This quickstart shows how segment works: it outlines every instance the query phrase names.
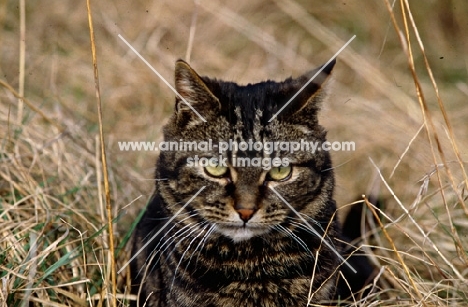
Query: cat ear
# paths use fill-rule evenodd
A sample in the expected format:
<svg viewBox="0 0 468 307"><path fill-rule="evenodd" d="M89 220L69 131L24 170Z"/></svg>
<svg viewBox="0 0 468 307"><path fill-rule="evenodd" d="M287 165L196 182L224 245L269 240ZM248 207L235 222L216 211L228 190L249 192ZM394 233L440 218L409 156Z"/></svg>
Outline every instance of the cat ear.
<svg viewBox="0 0 468 307"><path fill-rule="evenodd" d="M289 105L286 107L284 116L292 116L295 118L305 116L309 118L315 115L320 108L320 104L322 96L322 89L324 84L329 78L336 62L334 58L331 62L321 66L295 79L288 79L283 82L284 90L287 94L286 95L289 99L293 98Z"/></svg>
<svg viewBox="0 0 468 307"><path fill-rule="evenodd" d="M176 99L176 114L185 118L188 116L194 119L196 118L202 121L201 117L205 118L208 117L220 109L220 104L218 98L216 98L202 79L189 65L189 64L182 60L177 60L175 67L175 88L181 97L177 96Z"/></svg>

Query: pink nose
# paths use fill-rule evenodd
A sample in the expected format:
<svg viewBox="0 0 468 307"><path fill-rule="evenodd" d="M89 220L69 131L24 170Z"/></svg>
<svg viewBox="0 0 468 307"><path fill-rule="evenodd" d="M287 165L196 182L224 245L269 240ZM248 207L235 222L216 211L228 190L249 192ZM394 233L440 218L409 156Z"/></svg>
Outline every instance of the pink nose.
<svg viewBox="0 0 468 307"><path fill-rule="evenodd" d="M251 219L251 218L255 212L255 210L251 209L239 209L235 211L237 211L241 219L245 222L246 222Z"/></svg>

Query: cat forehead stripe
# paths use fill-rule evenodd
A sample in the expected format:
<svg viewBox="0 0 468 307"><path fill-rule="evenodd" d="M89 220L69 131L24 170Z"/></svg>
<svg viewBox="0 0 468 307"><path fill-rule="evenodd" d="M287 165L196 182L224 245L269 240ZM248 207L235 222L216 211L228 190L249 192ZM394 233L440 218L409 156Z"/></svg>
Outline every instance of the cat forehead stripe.
<svg viewBox="0 0 468 307"><path fill-rule="evenodd" d="M181 96L174 87L172 87L168 81L148 62L141 55L127 40L124 39L122 35L118 34L118 36L135 54L153 71L170 89L188 106L203 122L207 122L205 118L196 111L186 100L186 99Z"/></svg>
<svg viewBox="0 0 468 307"><path fill-rule="evenodd" d="M296 94L292 96L278 112L274 114L270 120L267 122L271 122L274 119L290 104L292 100L298 96L318 75L347 47L356 36L357 35L353 35L348 41L345 45L344 45L334 54L330 60L321 67L316 73L316 74L311 77L307 83L303 85L301 89L298 90Z"/></svg>

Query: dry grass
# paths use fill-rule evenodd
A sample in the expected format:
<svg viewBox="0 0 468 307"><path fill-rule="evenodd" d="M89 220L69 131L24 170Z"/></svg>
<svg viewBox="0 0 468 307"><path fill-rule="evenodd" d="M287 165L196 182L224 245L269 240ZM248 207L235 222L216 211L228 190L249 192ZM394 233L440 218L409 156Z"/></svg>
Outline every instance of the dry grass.
<svg viewBox="0 0 468 307"><path fill-rule="evenodd" d="M329 99L323 106L322 123L329 131L329 139L356 142L356 152L333 152L337 178L337 201L344 205L369 194L380 195L385 205L373 230L365 239L365 248L382 271L370 298L355 303L374 306L468 305L468 212L467 208L468 112L467 56L468 40L465 30L468 5L464 0L411 2L395 1L393 13L387 9L394 2L378 1L342 1L310 5L310 1L236 1L231 5L216 1L120 1L92 1L103 114L103 129L107 153L110 189L113 211L117 269L128 259L128 251L123 249L133 222L151 193L155 154L150 152L119 152L117 141L159 140L162 124L172 111L173 94L116 36L121 33L171 83L175 59L189 56L192 64L201 74L247 83L269 78L279 80L292 75L298 75L324 62L354 34L358 36L339 57ZM44 2L6 1L0 2L0 220L0 306L107 306L112 289L108 226L104 194L98 124L86 3L67 0ZM123 306L127 273L117 275L118 303Z"/></svg>

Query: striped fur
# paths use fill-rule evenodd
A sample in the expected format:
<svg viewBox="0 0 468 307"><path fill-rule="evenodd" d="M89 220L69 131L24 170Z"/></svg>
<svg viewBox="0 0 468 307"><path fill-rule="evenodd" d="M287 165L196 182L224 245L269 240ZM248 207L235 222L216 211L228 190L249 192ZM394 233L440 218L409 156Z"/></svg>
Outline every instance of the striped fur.
<svg viewBox="0 0 468 307"><path fill-rule="evenodd" d="M341 262L331 247L341 253L340 229L335 216L336 206L333 199L334 177L329 153L325 151L291 153L279 150L275 152L231 150L222 154L230 164L228 174L220 179L209 176L202 167L187 167L187 158L197 155L201 157L219 156L218 151L212 152L187 152L181 151L161 152L157 164L156 178L165 180L157 180L155 193L136 229L132 254L140 253L132 265L134 291L139 294L139 305L152 307L175 306L256 306L306 306L308 302L317 303L333 300L336 291L337 275ZM212 140L213 144L228 140L269 142L302 140L324 142L326 133L317 121L322 85L334 67L334 61L270 123L272 117L309 79L316 70L296 79L290 78L282 82L269 81L243 86L200 76L183 61L176 63L176 89L207 121L202 121L183 101L176 99L176 111L164 130L165 141L203 141ZM265 170L260 167L232 167L235 157L288 158L292 166L292 175L286 181L269 181ZM242 221L236 208L240 204L255 207L255 212L247 222ZM314 233L269 187L273 187L315 229ZM206 187L187 206L186 204L202 187ZM147 247L142 249L159 230Z"/></svg>

